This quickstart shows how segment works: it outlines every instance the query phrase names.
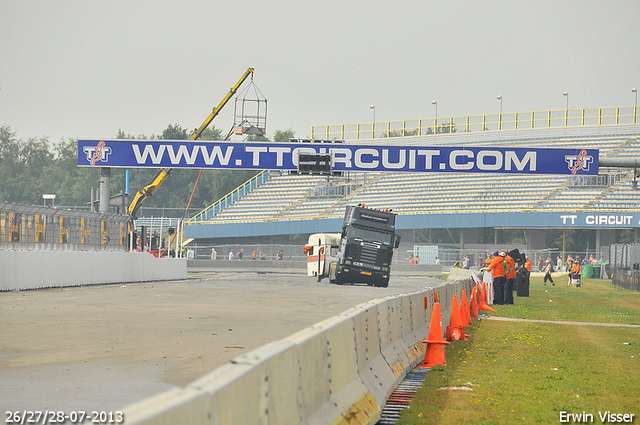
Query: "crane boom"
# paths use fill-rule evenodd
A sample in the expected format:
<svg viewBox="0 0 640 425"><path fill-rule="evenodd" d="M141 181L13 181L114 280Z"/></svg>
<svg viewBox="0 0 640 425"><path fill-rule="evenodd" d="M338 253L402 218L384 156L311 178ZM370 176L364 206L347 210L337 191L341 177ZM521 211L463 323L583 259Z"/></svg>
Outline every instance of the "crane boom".
<svg viewBox="0 0 640 425"><path fill-rule="evenodd" d="M130 203L127 211L130 216L134 217L138 210L146 199L154 194L163 183L169 176L171 172L172 168L162 168L157 174L151 182L139 191L136 194ZM219 113L221 109L225 106L238 89L248 77L249 75L253 76L254 68L248 68L243 75L222 100L212 111L200 127L196 128L189 138L189 140L197 140L213 120Z"/></svg>

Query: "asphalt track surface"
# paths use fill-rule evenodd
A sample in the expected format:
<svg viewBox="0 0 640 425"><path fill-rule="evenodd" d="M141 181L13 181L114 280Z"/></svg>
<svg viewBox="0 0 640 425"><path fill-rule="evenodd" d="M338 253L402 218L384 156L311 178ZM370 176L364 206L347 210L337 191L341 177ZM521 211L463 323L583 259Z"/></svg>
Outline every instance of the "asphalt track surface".
<svg viewBox="0 0 640 425"><path fill-rule="evenodd" d="M339 286L300 274L219 273L190 276L189 280L62 288L0 293L0 412L6 420L6 411L114 411L173 387L184 386L233 358L268 343L285 337L361 303L391 295L410 293L440 284L441 280L430 278L392 276L389 287Z"/></svg>

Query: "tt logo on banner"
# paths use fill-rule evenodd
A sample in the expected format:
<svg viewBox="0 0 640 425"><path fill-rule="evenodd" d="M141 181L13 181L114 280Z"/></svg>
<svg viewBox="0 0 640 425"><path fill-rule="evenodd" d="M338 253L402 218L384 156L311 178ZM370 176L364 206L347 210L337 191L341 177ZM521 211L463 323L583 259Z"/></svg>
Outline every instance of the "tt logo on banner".
<svg viewBox="0 0 640 425"><path fill-rule="evenodd" d="M112 151L110 147L106 147L104 141L100 141L96 147L84 146L83 150L87 156L87 160L90 161L91 165L95 165L96 161L106 162L108 161L108 157L111 152Z"/></svg>
<svg viewBox="0 0 640 425"><path fill-rule="evenodd" d="M586 150L581 150L578 155L565 155L565 161L568 165L568 169L570 169L572 174L576 174L578 170L589 171L590 164L594 162L593 156L587 154Z"/></svg>

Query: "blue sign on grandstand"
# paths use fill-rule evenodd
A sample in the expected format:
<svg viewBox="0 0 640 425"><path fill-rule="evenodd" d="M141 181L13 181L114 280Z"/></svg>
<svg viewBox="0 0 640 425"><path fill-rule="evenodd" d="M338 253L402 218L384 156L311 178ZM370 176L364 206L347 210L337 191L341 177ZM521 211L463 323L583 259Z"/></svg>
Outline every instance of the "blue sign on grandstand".
<svg viewBox="0 0 640 425"><path fill-rule="evenodd" d="M551 148L535 149L499 147L475 147L471 148L442 146L430 147L408 146L371 146L337 144L195 141L140 140L78 140L78 166L142 168L178 168L257 169L297 170L299 154L332 154L334 171L444 172L597 175L599 155L598 149L555 149Z"/></svg>

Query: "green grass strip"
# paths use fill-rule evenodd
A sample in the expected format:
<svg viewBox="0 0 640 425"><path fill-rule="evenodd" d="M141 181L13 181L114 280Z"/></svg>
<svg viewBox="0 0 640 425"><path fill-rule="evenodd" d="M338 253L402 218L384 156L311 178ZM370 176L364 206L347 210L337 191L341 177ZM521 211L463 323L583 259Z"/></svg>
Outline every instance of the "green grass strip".
<svg viewBox="0 0 640 425"><path fill-rule="evenodd" d="M467 341L455 341L446 348L447 366L433 368L410 408L403 411L399 424L454 424L561 423L562 415L583 415L584 422L601 423L600 414L634 414L633 423L640 423L640 328L591 326L584 325L486 320L473 320L473 327L466 330L472 337ZM532 278L529 297L516 297L514 306L495 306L498 316L568 321L640 324L640 294L613 287L609 281L584 280L582 289L566 287L566 276L558 276L555 286L543 286L541 278ZM440 389L447 387L469 387L472 391ZM577 419L566 423L578 423Z"/></svg>

